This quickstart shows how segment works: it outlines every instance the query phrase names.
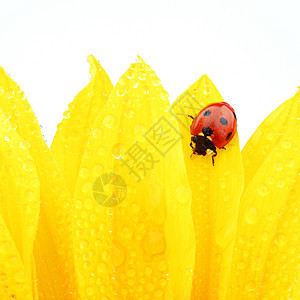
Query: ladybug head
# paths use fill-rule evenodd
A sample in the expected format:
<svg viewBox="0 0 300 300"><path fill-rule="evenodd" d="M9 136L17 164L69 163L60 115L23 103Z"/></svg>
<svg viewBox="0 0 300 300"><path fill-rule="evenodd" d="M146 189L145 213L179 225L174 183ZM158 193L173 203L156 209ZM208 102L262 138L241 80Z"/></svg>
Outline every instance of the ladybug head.
<svg viewBox="0 0 300 300"><path fill-rule="evenodd" d="M204 136L196 135L194 136L192 136L191 139L192 142L195 143L195 148L193 149L194 154L202 155L205 156L207 148L205 143L205 139L208 139Z"/></svg>

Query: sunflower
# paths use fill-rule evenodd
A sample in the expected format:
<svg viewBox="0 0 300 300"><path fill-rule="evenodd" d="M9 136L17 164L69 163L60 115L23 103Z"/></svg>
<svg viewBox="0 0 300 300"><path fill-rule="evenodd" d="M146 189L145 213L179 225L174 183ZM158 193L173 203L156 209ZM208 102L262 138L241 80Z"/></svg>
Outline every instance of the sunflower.
<svg viewBox="0 0 300 300"><path fill-rule="evenodd" d="M211 80L205 75L192 85L170 106L167 93L153 70L139 57L137 62L132 64L114 87L106 73L95 57L89 56L91 79L87 86L75 97L58 128L50 150L46 145L37 120L21 88L0 67L0 227L0 299L288 299L300 299L300 227L299 216L300 208L299 155L300 133L300 92L277 108L258 128L241 152L237 132L225 151L220 151L213 167L210 157L191 156L188 115L193 115L209 104L224 101Z"/></svg>

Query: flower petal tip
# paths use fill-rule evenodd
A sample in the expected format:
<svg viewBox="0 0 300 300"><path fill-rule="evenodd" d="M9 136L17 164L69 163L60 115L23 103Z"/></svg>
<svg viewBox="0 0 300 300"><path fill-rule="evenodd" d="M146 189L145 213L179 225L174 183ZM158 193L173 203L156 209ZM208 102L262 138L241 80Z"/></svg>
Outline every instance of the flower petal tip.
<svg viewBox="0 0 300 300"><path fill-rule="evenodd" d="M145 61L140 57L142 56L137 55L137 62L140 63L145 64Z"/></svg>

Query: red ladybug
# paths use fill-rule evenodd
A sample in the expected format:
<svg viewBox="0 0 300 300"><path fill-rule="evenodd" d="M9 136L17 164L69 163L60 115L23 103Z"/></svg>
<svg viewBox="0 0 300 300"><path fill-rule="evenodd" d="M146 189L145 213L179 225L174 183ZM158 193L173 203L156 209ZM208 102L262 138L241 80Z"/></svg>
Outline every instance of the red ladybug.
<svg viewBox="0 0 300 300"><path fill-rule="evenodd" d="M190 145L193 150L193 154L201 155L212 154L212 162L214 166L214 158L217 154L216 147L222 149L231 141L235 134L237 127L237 121L234 109L226 102L220 102L218 103L214 103L207 106L200 111L195 118L189 115L193 119L192 123L190 127L190 131L192 136Z"/></svg>

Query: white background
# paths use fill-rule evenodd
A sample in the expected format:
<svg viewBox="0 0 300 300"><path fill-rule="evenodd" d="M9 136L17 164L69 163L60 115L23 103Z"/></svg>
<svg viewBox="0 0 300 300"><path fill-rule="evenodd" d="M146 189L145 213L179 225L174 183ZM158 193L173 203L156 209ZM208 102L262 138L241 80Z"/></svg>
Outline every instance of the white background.
<svg viewBox="0 0 300 300"><path fill-rule="evenodd" d="M128 0L100 1L87 0L83 1L25 1L1 0L0 19L0 64L23 89L41 125L44 136L49 146L56 131L56 125L61 121L63 112L67 109L67 105L88 82L90 77L89 68L86 57L91 53L98 59L115 85L131 63L136 61L136 55L140 55L156 72L169 94L171 103L203 74L207 74L212 80L225 100L235 108L238 118L238 128L242 147L266 116L284 101L294 95L300 82L300 2L271 0L235 1L231 0L223 1L200 0L162 1L157 0L145 1Z"/></svg>

